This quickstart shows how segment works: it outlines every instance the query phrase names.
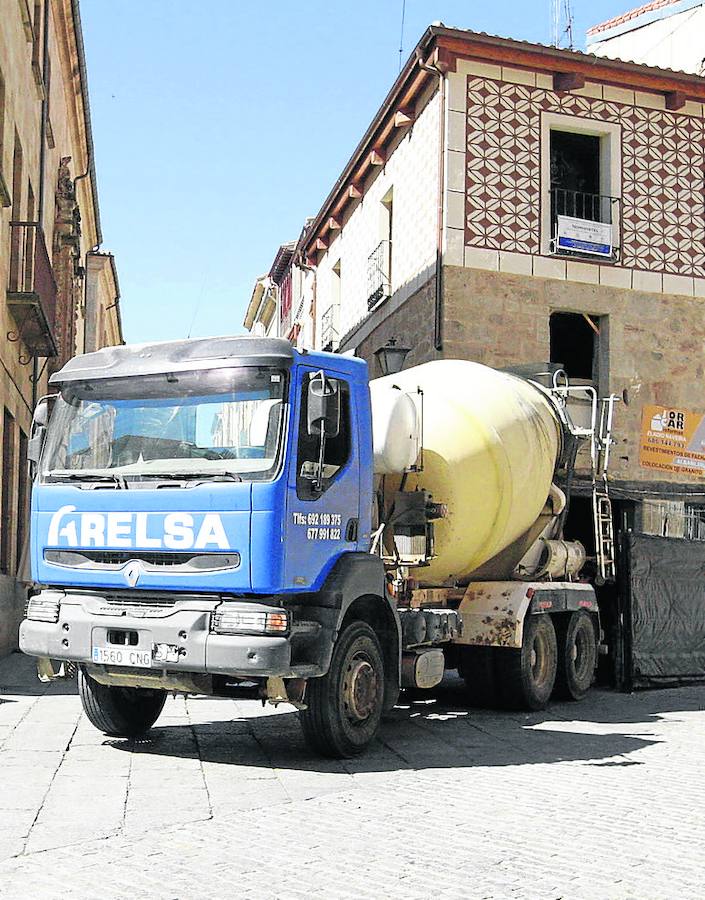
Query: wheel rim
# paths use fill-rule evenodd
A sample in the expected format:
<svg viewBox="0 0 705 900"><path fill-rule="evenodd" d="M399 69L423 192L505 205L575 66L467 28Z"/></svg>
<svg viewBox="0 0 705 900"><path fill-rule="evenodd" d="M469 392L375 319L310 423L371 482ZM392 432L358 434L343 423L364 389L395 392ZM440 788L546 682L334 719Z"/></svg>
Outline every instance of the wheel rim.
<svg viewBox="0 0 705 900"><path fill-rule="evenodd" d="M357 654L349 660L344 677L342 700L348 719L355 724L364 722L372 715L377 705L378 687L377 673L370 659L365 654Z"/></svg>
<svg viewBox="0 0 705 900"><path fill-rule="evenodd" d="M576 633L571 649L571 654L575 675L578 681L584 681L588 676L588 670L591 664L589 648L589 639L583 628L579 628Z"/></svg>
<svg viewBox="0 0 705 900"><path fill-rule="evenodd" d="M531 649L530 659L530 663L532 678L536 686L542 686L550 679L551 672L549 646L547 636L539 630L534 636Z"/></svg>

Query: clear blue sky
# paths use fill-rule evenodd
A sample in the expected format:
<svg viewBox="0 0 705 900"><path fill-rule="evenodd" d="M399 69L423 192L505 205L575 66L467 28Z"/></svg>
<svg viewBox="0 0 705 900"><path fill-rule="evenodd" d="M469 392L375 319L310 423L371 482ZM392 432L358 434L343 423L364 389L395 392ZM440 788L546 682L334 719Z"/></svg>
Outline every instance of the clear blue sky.
<svg viewBox="0 0 705 900"><path fill-rule="evenodd" d="M116 253L126 340L131 342L186 337L193 321L192 336L239 332L254 279L269 268L279 243L296 238L307 214L314 216L398 73L402 0L268 0L82 0L81 9L86 49L104 246ZM467 0L405 0L404 59L432 21L546 44L550 39L550 0L501 0L480 3ZM583 48L586 28L639 4L630 0L574 0L576 50Z"/></svg>

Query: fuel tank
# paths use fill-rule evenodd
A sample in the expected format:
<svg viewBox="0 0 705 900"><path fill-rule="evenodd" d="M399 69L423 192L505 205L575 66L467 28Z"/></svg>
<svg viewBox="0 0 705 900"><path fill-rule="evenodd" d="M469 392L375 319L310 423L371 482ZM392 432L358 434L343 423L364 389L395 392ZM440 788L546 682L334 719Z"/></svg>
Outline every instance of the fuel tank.
<svg viewBox="0 0 705 900"><path fill-rule="evenodd" d="M412 458L420 442L422 471L409 473L404 490L426 489L437 503L447 504L447 515L435 522L435 554L428 565L415 570L414 577L426 585L464 584L490 563L485 577L496 578L511 570L526 550L526 538L539 521L550 494L555 467L562 448L562 429L551 400L542 390L523 379L467 360L436 360L371 382L375 459L378 474L386 474L385 488L397 489L399 481L390 470L390 461ZM385 427L384 420L394 414L404 429ZM405 396L413 399L417 414L413 425ZM381 442L394 439L393 451L386 452ZM399 445L409 434L406 458ZM395 396L405 409L395 411ZM493 571L492 560L501 560ZM403 464L395 475L402 475Z"/></svg>

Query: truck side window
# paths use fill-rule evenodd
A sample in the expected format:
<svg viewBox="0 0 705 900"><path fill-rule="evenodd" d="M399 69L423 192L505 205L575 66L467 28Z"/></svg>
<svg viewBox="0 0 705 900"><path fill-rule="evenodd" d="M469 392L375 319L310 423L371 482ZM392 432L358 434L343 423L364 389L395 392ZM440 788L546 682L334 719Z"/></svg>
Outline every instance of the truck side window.
<svg viewBox="0 0 705 900"><path fill-rule="evenodd" d="M309 435L307 425L309 375L302 382L300 397L300 411L297 450L297 498L307 500L315 500L321 494L312 490L312 483L318 463L320 447L320 438L315 435ZM340 427L337 437L326 438L322 487L324 492L328 489L350 458L351 448L351 418L349 385L344 381L336 379L340 393Z"/></svg>

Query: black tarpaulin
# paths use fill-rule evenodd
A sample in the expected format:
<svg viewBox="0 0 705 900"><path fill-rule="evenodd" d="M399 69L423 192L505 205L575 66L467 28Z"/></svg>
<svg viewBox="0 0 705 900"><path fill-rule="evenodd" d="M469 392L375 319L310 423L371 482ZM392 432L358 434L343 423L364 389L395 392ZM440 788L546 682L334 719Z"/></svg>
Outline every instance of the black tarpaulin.
<svg viewBox="0 0 705 900"><path fill-rule="evenodd" d="M647 683L653 680L705 678L705 542L663 537L630 532L624 535L627 553L628 607L631 620L631 671L634 684Z"/></svg>

